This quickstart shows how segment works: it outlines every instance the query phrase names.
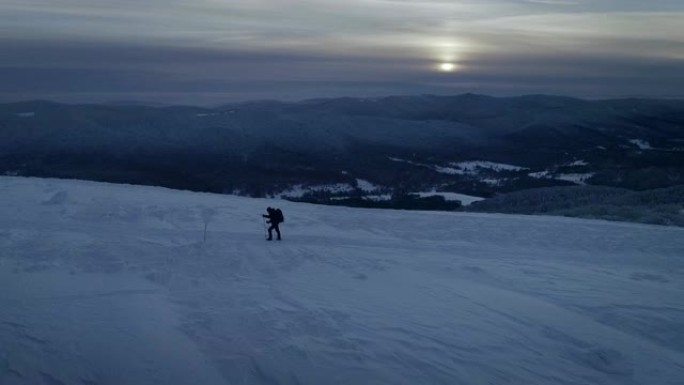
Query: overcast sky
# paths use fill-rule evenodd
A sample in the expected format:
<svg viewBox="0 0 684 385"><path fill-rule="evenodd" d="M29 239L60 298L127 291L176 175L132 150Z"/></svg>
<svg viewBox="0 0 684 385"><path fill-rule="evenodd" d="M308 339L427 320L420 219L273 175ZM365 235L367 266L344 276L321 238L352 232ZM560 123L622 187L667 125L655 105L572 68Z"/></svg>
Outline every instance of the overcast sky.
<svg viewBox="0 0 684 385"><path fill-rule="evenodd" d="M684 94L684 0L135 0L0 0L0 101L40 98L72 102L137 101L207 105L250 99L280 99L295 100L316 97L436 93L451 94L470 92L500 95L543 93L596 98L629 96L680 97Z"/></svg>

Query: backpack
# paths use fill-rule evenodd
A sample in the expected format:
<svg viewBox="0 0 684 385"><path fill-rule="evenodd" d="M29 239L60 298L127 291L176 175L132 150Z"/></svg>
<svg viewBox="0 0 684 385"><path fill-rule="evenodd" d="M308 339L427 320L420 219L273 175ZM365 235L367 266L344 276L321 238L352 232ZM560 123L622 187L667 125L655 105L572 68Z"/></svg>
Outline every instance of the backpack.
<svg viewBox="0 0 684 385"><path fill-rule="evenodd" d="M276 209L274 213L276 222L281 223L285 222L284 221L284 216L281 210L280 209Z"/></svg>

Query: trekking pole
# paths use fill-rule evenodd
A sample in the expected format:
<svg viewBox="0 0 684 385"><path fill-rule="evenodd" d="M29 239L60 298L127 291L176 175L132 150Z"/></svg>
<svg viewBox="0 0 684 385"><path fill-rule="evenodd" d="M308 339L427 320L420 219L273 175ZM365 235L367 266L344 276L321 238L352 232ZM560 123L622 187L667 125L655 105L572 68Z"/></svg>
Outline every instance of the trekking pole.
<svg viewBox="0 0 684 385"><path fill-rule="evenodd" d="M262 218L265 234L265 238L268 238L268 231L267 227L266 220L263 216Z"/></svg>

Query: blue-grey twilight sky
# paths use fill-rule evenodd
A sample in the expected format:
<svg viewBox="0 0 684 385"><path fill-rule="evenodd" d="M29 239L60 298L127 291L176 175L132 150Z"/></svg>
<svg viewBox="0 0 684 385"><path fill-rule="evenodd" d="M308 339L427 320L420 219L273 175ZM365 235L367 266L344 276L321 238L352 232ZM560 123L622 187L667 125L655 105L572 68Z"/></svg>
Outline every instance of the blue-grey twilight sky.
<svg viewBox="0 0 684 385"><path fill-rule="evenodd" d="M167 103L212 104L251 99L298 99L334 96L370 96L425 93L448 94L471 92L504 95L543 93L590 97L644 96L677 97L684 95L684 0L126 0L0 0L0 101L40 98L74 102L130 100Z"/></svg>

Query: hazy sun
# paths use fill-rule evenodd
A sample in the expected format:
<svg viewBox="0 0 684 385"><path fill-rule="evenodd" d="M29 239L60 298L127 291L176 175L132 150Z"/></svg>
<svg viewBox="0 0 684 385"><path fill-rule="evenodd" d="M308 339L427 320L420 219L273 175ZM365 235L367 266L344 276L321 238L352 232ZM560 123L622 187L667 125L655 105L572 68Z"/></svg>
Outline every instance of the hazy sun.
<svg viewBox="0 0 684 385"><path fill-rule="evenodd" d="M439 66L440 71L447 72L451 72L455 70L456 69L456 65L454 63L444 62L445 63L440 63Z"/></svg>

